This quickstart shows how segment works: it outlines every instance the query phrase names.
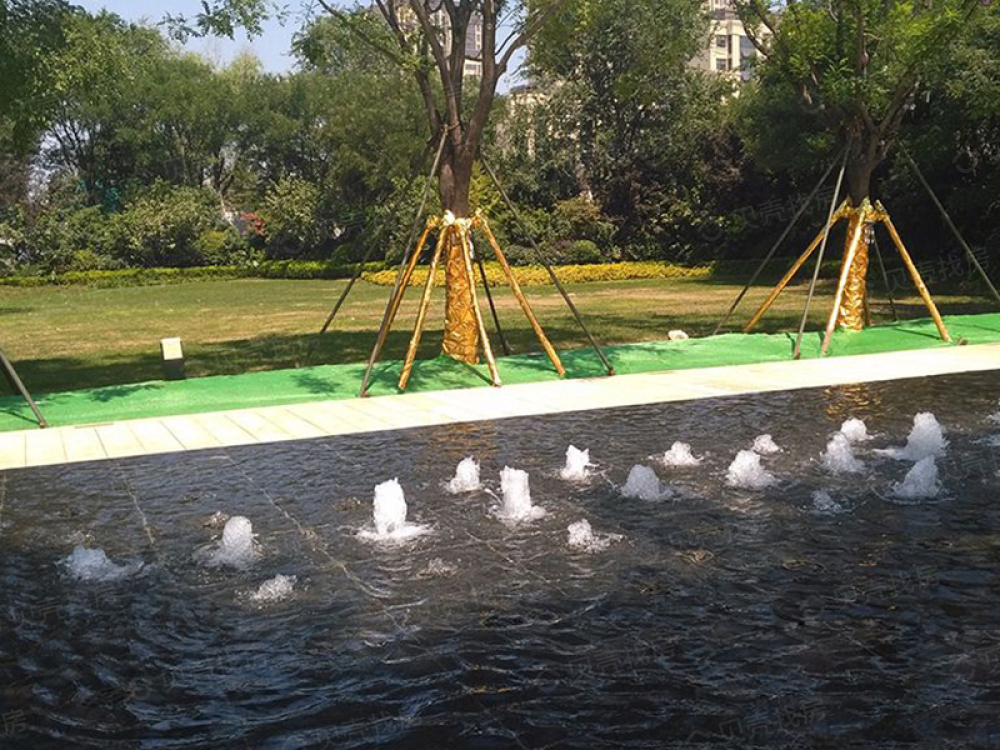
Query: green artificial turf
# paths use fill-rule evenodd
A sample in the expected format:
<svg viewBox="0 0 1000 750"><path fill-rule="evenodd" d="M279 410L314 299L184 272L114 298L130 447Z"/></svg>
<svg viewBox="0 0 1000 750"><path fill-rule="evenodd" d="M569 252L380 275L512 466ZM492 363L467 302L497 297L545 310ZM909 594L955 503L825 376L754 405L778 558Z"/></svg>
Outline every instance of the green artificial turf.
<svg viewBox="0 0 1000 750"><path fill-rule="evenodd" d="M52 426L99 423L138 418L164 416L357 397L365 364L353 363L208 377L172 382L159 381L50 394L38 398L39 406ZM628 374L790 360L794 334L774 334L731 334L673 342L649 342L607 347L605 352L619 374ZM837 332L831 348L831 357L949 346L941 341L931 320L925 319L870 328L861 332ZM471 367L445 357L417 361L409 386L410 392L488 386L486 365ZM964 339L968 344L1000 342L1000 314L950 315L945 319L954 340ZM545 355L518 355L499 359L500 375L505 385L558 379ZM569 379L603 376L604 368L592 348L560 352ZM35 424L25 402L15 396L0 398L0 432L27 428ZM370 395L395 394L401 362L387 361L376 366ZM821 334L813 331L804 338L802 357L819 357Z"/></svg>

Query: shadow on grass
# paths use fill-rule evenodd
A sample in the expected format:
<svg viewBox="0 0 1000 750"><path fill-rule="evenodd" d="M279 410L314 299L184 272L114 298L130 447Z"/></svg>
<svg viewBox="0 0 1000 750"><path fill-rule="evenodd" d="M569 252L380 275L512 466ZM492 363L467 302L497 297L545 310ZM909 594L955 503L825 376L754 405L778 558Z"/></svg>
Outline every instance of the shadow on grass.
<svg viewBox="0 0 1000 750"><path fill-rule="evenodd" d="M376 330L363 331L334 331L321 336L314 333L272 335L218 342L187 344L187 370L191 378L337 364L358 363L359 373L348 372L338 377L360 379L376 337ZM95 400L108 401L135 393L135 388L156 388L162 374L158 350L97 354L80 358L62 357L20 360L15 363L29 390L36 395L68 390L108 389L95 395ZM682 328L695 338L710 335L724 312L720 309L688 310L681 315L664 312L589 314L582 304L584 319L603 347L666 340L669 329ZM602 376L605 369L568 311L550 312L540 321L573 377ZM456 368L451 360L437 363L443 333L439 327L426 331L418 350L418 362L411 381L417 387L442 384L477 385L490 382L486 367ZM516 379L527 379L530 372L544 378L553 369L526 320L517 313L502 320L513 354L537 354L516 360ZM388 337L373 378L379 393L394 392L400 366L411 335L410 321L401 321ZM319 372L304 372L300 385L318 396L340 393L354 385ZM776 309L763 319L759 332L786 333L798 330L800 311ZM976 299L941 305L944 314L966 314L995 311L991 305ZM816 300L807 330L812 333L821 328L828 302L824 297ZM922 305L897 305L902 318L927 316ZM726 332L739 332L751 313L741 309L734 315ZM876 324L890 323L887 304L873 304ZM620 360L612 350L608 356L616 366ZM502 377L506 358L499 358ZM122 389L122 384L145 384ZM929 335L918 331L915 336Z"/></svg>

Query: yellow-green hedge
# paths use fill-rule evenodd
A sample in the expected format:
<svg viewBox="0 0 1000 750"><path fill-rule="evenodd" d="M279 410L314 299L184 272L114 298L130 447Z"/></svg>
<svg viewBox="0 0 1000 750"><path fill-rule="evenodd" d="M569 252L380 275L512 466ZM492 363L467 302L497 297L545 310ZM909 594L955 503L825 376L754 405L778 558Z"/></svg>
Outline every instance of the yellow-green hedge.
<svg viewBox="0 0 1000 750"><path fill-rule="evenodd" d="M689 267L654 261L641 262L624 262L604 264L557 266L555 270L561 282L572 284L577 283L641 279L686 278L707 278L713 273L713 264ZM514 276L520 286L551 285L551 280L545 268L539 265L513 267ZM362 273L362 279L377 285L391 286L395 283L396 269ZM491 287L506 286L507 282L499 263L486 263L486 276ZM418 267L411 278L409 286L422 286L427 283L428 267ZM436 273L435 286L442 287L445 282L444 270L440 268ZM481 283L477 269L477 282Z"/></svg>

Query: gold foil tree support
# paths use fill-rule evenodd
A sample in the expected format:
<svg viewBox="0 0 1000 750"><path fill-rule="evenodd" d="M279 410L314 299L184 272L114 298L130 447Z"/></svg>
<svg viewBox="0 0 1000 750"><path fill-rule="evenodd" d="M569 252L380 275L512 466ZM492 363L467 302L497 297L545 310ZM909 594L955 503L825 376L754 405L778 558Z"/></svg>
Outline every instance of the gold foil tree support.
<svg viewBox="0 0 1000 750"><path fill-rule="evenodd" d="M496 361L479 304L473 267L472 231L477 229L486 237L514 295L558 374L562 376L565 372L558 355L545 334L517 282L504 254L485 217L479 211L472 218L457 218L449 211L442 217L430 217L412 255L402 271L389 304L387 317L375 349L380 350L391 328L422 252L432 232L438 233L417 315L415 326L407 351L399 382L399 390L405 390L410 378L425 324L439 266L444 263L446 287L445 325L442 352L458 360L471 364L478 364L480 350L486 360L493 386L501 386Z"/></svg>
<svg viewBox="0 0 1000 750"><path fill-rule="evenodd" d="M866 198L858 207L853 207L848 198L834 213L828 227L824 227L770 293L744 329L747 334L752 331L801 267L819 246L825 233L840 221L846 219L848 223L846 245L833 304L827 323L821 353L827 354L835 329L839 328L847 330L861 330L866 326L868 254L875 226L880 223L885 226L913 282L937 328L940 336L946 342L951 342L951 337L931 296L886 210L880 202L871 203Z"/></svg>

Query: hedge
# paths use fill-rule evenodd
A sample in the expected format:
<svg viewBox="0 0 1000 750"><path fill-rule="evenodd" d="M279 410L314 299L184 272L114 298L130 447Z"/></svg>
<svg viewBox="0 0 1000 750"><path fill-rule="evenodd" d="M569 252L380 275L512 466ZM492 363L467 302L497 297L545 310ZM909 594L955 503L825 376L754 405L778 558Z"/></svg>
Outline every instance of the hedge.
<svg viewBox="0 0 1000 750"><path fill-rule="evenodd" d="M168 284L199 280L214 280L244 278L294 279L335 279L351 277L357 268L356 264L331 263L304 261L267 261L253 267L217 266L182 268L147 268L67 272L59 275L39 276L0 276L0 286L25 287L35 287L51 285L80 285L103 288ZM377 272L387 267L383 262L365 264L365 272Z"/></svg>
<svg viewBox="0 0 1000 750"><path fill-rule="evenodd" d="M713 264L689 267L660 262L619 262L596 265L567 265L556 267L559 280L566 283L577 283L642 279L685 278L706 278L713 274ZM513 273L519 285L531 286L552 284L545 267L538 265L513 267ZM363 279L371 283L384 286L392 286L395 282L396 270L385 270L376 273L367 272L362 275ZM485 264L487 281L491 287L506 286L507 281L499 264L493 262ZM415 270L410 281L410 286L423 286L427 282L428 270L425 266ZM444 269L439 269L435 278L435 286L444 286Z"/></svg>
<svg viewBox="0 0 1000 750"><path fill-rule="evenodd" d="M190 281L244 278L291 279L339 279L351 277L357 269L356 264L291 260L287 261L267 261L251 267L219 266L184 268L163 268L80 271L50 276L0 276L0 286L35 287L50 285L83 285L98 288L170 284ZM651 279L730 277L736 280L749 278L759 261L722 261L693 266L687 266L657 261L633 261L601 264L557 266L560 280L569 283ZM362 279L377 285L391 286L396 282L396 266L380 262L365 264ZM551 283L547 272L540 264L512 268L518 283L525 286L546 285ZM487 278L491 287L508 285L505 276L497 262L487 262L486 267ZM839 260L824 262L821 274L824 278L835 277L839 269ZM426 267L418 267L411 278L411 286L425 285L428 271ZM791 263L791 259L776 259L768 266L771 273L780 273ZM444 286L444 269L437 273L435 286Z"/></svg>

